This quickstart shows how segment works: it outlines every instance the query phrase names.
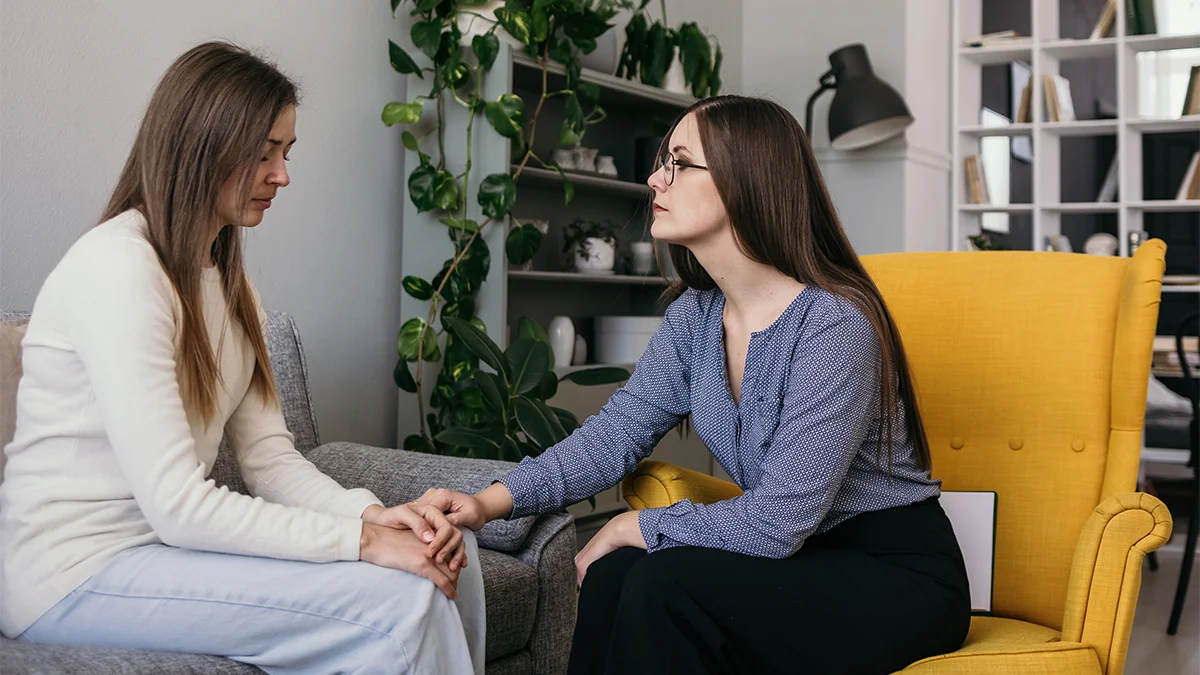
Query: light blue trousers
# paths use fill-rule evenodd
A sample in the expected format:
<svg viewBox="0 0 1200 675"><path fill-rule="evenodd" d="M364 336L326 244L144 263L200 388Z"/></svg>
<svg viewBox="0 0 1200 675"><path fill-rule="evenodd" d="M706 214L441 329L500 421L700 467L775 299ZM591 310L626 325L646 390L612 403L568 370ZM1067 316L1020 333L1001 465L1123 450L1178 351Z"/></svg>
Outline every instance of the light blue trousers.
<svg viewBox="0 0 1200 675"><path fill-rule="evenodd" d="M483 582L474 532L464 529L469 565L459 576L457 601L451 601L431 582L416 575L363 562L313 563L195 551L156 544L123 551L98 573L48 611L18 638L31 642L99 646L218 655L254 665L270 673L329 675L337 673L374 674L483 674L485 658L485 611Z"/></svg>

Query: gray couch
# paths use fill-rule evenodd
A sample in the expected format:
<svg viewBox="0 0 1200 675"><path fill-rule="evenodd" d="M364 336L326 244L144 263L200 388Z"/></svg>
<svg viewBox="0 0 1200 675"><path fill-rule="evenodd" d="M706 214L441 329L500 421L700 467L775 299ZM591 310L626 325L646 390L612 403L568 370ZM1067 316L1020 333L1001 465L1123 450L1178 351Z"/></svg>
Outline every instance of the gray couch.
<svg viewBox="0 0 1200 675"><path fill-rule="evenodd" d="M564 512L539 517L489 523L478 534L487 603L487 674L496 675L535 673L549 675L565 672L575 617L576 599L574 558L576 543L573 522ZM299 448L315 465L346 487L366 487L390 505L416 499L429 487L440 486L474 493L511 469L512 463L435 456L347 443L320 444L301 343L293 320L283 313L268 312L268 346L287 424ZM11 675L66 673L150 675L196 673L257 673L259 669L219 657L84 647L64 647L24 643L0 638L0 673ZM228 450L223 447L211 475L218 483L246 492ZM0 320L23 321L26 315L6 312Z"/></svg>

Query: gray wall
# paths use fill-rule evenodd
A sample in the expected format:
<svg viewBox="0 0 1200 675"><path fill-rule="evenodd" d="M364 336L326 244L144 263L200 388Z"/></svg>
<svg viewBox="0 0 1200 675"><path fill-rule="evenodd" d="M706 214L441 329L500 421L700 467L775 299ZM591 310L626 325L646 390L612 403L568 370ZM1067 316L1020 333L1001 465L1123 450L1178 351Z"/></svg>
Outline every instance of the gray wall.
<svg viewBox="0 0 1200 675"><path fill-rule="evenodd" d="M385 41L401 30L384 0L337 2L330 0L206 0L200 3L150 0L33 2L28 0L1 0L0 13L0 309L30 309L43 280L77 236L96 220L122 166L146 103L159 76L179 54L204 39L224 37L265 53L301 84L304 97L296 126L299 140L291 155L292 185L282 192L260 227L248 235L248 268L268 308L288 311L297 319L307 353L323 438L389 445L395 441L397 393L391 378L399 320L402 151L398 130L384 128L378 116L384 102L404 97L403 78L389 68Z"/></svg>

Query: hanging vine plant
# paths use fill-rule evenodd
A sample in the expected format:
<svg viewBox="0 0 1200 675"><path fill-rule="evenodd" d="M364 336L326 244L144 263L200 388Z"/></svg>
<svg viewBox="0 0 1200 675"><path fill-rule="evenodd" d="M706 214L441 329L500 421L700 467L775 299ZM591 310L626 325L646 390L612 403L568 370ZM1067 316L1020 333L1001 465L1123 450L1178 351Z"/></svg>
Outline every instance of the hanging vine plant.
<svg viewBox="0 0 1200 675"><path fill-rule="evenodd" d="M410 198L419 213L433 212L446 229L453 250L432 280L410 275L401 281L407 295L430 304L426 318L412 317L400 328L394 380L400 389L417 395L421 433L408 436L402 444L408 450L515 460L538 453L565 437L578 423L570 412L545 405L563 379L587 385L621 382L630 374L623 368L594 368L558 378L552 371L548 339L537 323L522 317L517 338L504 353L487 335L483 322L476 316L477 294L491 267L491 252L481 235L489 226L509 220L517 199L516 180L531 161L561 174L566 204L573 199L574 187L558 167L533 152L540 117L548 99L563 98L564 118L556 131L559 145L574 145L582 139L588 126L604 119L598 86L581 81L580 53L590 53L623 2L608 0L509 0L490 15L479 12L487 0L390 0L394 15L402 5L412 4L411 42L420 53L415 56L389 39L389 62L398 73L412 75L429 84L428 93L385 105L380 117L386 126L419 124L429 104L436 110L435 123L419 137L409 128L402 132L403 145L420 160L406 179ZM491 101L482 99L483 79L499 56L501 28L542 64L541 92L531 109L519 95L508 92ZM475 198L483 219L475 221L468 212L474 124L481 118L520 149L521 158L512 173L494 173L483 178ZM531 260L541 246L542 234L535 226L514 221L505 240L505 257L516 266ZM467 111L465 155L458 173L451 170L445 142L447 105L459 105ZM551 59L565 66L566 82L562 90L548 91L548 67ZM429 412L426 408L422 362L443 363L429 396ZM465 44L460 18L486 26ZM436 135L436 155L420 149L429 135ZM481 360L495 372L480 370Z"/></svg>

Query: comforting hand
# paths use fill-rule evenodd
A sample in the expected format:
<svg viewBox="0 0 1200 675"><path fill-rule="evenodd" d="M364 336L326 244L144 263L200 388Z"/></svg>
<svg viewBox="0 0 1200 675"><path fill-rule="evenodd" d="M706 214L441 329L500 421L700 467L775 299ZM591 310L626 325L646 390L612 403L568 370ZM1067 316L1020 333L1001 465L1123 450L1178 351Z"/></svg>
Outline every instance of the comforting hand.
<svg viewBox="0 0 1200 675"><path fill-rule="evenodd" d="M431 508L446 514L450 523L476 530L482 528L488 520L494 519L488 517L483 503L475 496L442 488L432 488L413 503Z"/></svg>
<svg viewBox="0 0 1200 675"><path fill-rule="evenodd" d="M373 505L363 512L362 519L366 522L398 529L410 530L423 541L428 543L427 555L441 563L447 563L451 570L456 571L467 566L466 549L462 533L441 511L432 506L413 503L407 503L388 508Z"/></svg>
<svg viewBox="0 0 1200 675"><path fill-rule="evenodd" d="M412 530L403 530L364 521L360 544L360 559L380 566L406 571L431 580L450 599L456 599L457 595L456 585L458 578L458 571L450 568L447 564L431 559L426 552L427 544L420 540Z"/></svg>
<svg viewBox="0 0 1200 675"><path fill-rule="evenodd" d="M637 511L627 511L616 516L608 521L601 530L592 537L587 544L575 557L577 572L577 584L581 586L591 563L617 549L624 547L634 547L646 549L646 545L640 529Z"/></svg>

